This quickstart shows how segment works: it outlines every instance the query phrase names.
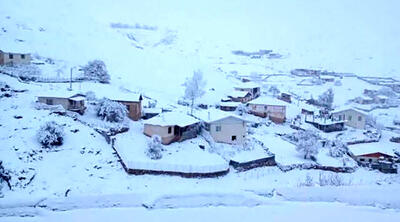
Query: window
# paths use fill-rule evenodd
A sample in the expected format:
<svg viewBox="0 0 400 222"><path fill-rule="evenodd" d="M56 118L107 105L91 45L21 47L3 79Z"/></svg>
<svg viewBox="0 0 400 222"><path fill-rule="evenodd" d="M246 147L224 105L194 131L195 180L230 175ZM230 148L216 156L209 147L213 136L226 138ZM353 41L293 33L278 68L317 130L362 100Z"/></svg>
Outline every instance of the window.
<svg viewBox="0 0 400 222"><path fill-rule="evenodd" d="M9 59L13 59L13 54L9 54Z"/></svg>
<svg viewBox="0 0 400 222"><path fill-rule="evenodd" d="M372 159L369 159L370 164L372 161Z"/></svg>
<svg viewBox="0 0 400 222"><path fill-rule="evenodd" d="M348 120L351 121L352 120L352 116L350 116L352 115L348 116Z"/></svg>
<svg viewBox="0 0 400 222"><path fill-rule="evenodd" d="M46 104L49 105L53 105L53 100L51 99L46 99Z"/></svg>
<svg viewBox="0 0 400 222"><path fill-rule="evenodd" d="M216 132L220 132L222 127L219 125L220 126L216 126Z"/></svg>
<svg viewBox="0 0 400 222"><path fill-rule="evenodd" d="M172 132L172 127L168 127L168 134L171 134Z"/></svg>
<svg viewBox="0 0 400 222"><path fill-rule="evenodd" d="M363 162L366 160L364 158L360 158L360 161Z"/></svg>
<svg viewBox="0 0 400 222"><path fill-rule="evenodd" d="M342 119L342 115L339 115L339 121L343 120Z"/></svg>
<svg viewBox="0 0 400 222"><path fill-rule="evenodd" d="M358 116L358 121L362 121L362 116Z"/></svg>
<svg viewBox="0 0 400 222"><path fill-rule="evenodd" d="M130 105L126 105L126 107L129 113L130 109Z"/></svg>
<svg viewBox="0 0 400 222"><path fill-rule="evenodd" d="M25 55L23 54L21 54L21 59L25 59Z"/></svg>
<svg viewBox="0 0 400 222"><path fill-rule="evenodd" d="M237 138L236 135L233 135L232 137L232 141L236 141Z"/></svg>

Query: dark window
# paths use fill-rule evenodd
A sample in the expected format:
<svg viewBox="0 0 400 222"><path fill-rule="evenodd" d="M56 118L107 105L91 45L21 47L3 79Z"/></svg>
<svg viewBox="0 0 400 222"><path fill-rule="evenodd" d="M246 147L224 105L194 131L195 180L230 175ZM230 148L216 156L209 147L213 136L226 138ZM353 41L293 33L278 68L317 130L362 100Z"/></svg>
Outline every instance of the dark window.
<svg viewBox="0 0 400 222"><path fill-rule="evenodd" d="M25 59L25 55L23 54L21 54L21 59Z"/></svg>
<svg viewBox="0 0 400 222"><path fill-rule="evenodd" d="M53 100L51 99L46 99L46 104L51 105L53 105Z"/></svg>
<svg viewBox="0 0 400 222"><path fill-rule="evenodd" d="M216 126L216 132L220 132L221 130L221 126Z"/></svg>
<svg viewBox="0 0 400 222"><path fill-rule="evenodd" d="M372 159L369 159L370 164L372 161Z"/></svg>
<svg viewBox="0 0 400 222"><path fill-rule="evenodd" d="M360 161L363 162L366 160L364 158L360 158Z"/></svg>
<svg viewBox="0 0 400 222"><path fill-rule="evenodd" d="M362 121L362 116L358 116L358 121Z"/></svg>
<svg viewBox="0 0 400 222"><path fill-rule="evenodd" d="M172 133L172 127L168 127L168 134Z"/></svg>
<svg viewBox="0 0 400 222"><path fill-rule="evenodd" d="M236 141L237 137L235 135L233 136L232 137L232 141Z"/></svg>
<svg viewBox="0 0 400 222"><path fill-rule="evenodd" d="M348 116L348 120L351 121L352 120L352 116Z"/></svg>
<svg viewBox="0 0 400 222"><path fill-rule="evenodd" d="M130 105L126 105L127 110L130 111Z"/></svg>
<svg viewBox="0 0 400 222"><path fill-rule="evenodd" d="M9 54L9 59L13 59L13 54Z"/></svg>

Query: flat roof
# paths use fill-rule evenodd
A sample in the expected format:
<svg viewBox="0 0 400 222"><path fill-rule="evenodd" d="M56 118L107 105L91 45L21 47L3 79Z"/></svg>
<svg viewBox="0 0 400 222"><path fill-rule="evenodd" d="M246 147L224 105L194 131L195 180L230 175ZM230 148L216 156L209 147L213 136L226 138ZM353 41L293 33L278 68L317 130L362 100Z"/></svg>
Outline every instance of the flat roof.
<svg viewBox="0 0 400 222"><path fill-rule="evenodd" d="M196 110L193 114L195 117L207 123L211 123L214 122L231 117L243 121L248 122L248 121L237 115L233 113L224 111L217 109L209 109L207 110Z"/></svg>
<svg viewBox="0 0 400 222"><path fill-rule="evenodd" d="M281 106L285 106L288 104L276 98L264 96L255 99L248 102L249 104L253 104L270 105Z"/></svg>

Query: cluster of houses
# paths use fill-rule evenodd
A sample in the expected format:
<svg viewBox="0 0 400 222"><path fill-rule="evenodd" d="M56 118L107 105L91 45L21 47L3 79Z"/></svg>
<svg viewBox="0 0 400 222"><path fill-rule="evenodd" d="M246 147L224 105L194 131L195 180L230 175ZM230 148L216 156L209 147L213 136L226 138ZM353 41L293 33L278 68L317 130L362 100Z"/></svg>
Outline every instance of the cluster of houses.
<svg viewBox="0 0 400 222"><path fill-rule="evenodd" d="M247 107L249 113L263 118L267 118L275 123L280 124L286 122L286 109L287 103L291 103L291 95L287 93L281 93L277 98L262 96L260 86L251 82L247 81L242 84L233 88L232 92L222 99L217 109L209 109L197 111L191 115L181 113L176 111L164 112L160 109L154 108L142 108L142 103L143 97L137 94L121 95L109 97L109 99L123 104L127 107L128 113L128 117L134 121L144 119L144 128L143 133L148 136L159 135L162 140L162 144L166 145L196 137L200 132L201 128L205 129L216 142L231 144L241 144L245 141L247 132L246 127L248 121L233 113L241 104ZM302 106L301 112L305 117L305 122L311 124L321 131L328 132L339 131L344 130L344 125L358 129L365 129L367 124L368 113L362 110L352 107L346 107L339 110L335 110L329 114L323 113L316 107L309 105ZM79 94L73 94L66 96L46 95L38 96L38 102L49 105L60 105L66 110L82 114L86 111L85 95ZM369 153L359 153L353 157L360 165L367 165L380 170L388 172L394 171L390 164L394 162L395 156L380 152L371 152ZM5 52L0 50L0 65L7 65L30 64L32 55L24 53L15 53ZM361 104L385 103L388 98L384 96L376 95L367 91L364 96L358 97L353 101ZM314 118L318 114L329 118Z"/></svg>

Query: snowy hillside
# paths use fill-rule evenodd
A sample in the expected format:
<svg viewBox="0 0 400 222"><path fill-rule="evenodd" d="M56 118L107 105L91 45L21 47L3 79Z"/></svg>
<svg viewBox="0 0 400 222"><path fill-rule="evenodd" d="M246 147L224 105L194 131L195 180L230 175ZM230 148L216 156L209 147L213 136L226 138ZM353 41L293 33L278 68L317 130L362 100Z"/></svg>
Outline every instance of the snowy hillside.
<svg viewBox="0 0 400 222"><path fill-rule="evenodd" d="M400 145L390 140L400 136L400 15L400 0L325 0L273 1L268 0L194 1L71 0L65 1L43 0L0 0L0 51L32 53L32 65L40 70L36 81L25 81L9 73L10 67L0 66L0 174L3 166L12 176L9 189L6 183L0 183L0 220L16 221L23 220L53 221L62 216L65 221L79 220L92 214L88 221L108 221L111 217L130 218L131 213L143 220L175 220L175 215L195 218L201 212L210 221L220 218L231 221L254 220L271 216L271 221L291 221L316 212L332 221L354 221L353 214L364 221L375 221L379 218L399 218L400 197L392 194L400 190L400 174L388 174L358 165L351 157L354 151L366 148L396 155ZM181 115L190 114L190 101L184 99L186 79L191 77L196 70L200 70L206 83L203 95L195 101L194 118L202 113L209 121L218 114L237 117L242 123L248 139L242 148L237 144L215 143L210 135L200 130L196 138L159 147L163 159L150 159L146 152L150 138L143 134L145 120L132 121L126 117L121 123L111 123L97 117L98 100L89 100L90 91L99 99L105 97L143 99L142 106L149 111L175 111ZM274 101L281 91L292 95L291 103L278 101L285 106L285 122L281 124L244 112L239 118L238 111L226 112L216 110L222 99L230 96L243 79L261 87L261 96ZM322 132L305 122L301 109L318 110L307 102L317 98L332 88L332 111L357 106L374 124L375 128L359 129L347 127L341 132ZM302 129L326 143L339 139L349 144L349 152L333 157L329 147L320 148L313 161L298 151L293 137ZM85 115L41 106L36 103L38 96L67 96L78 93L87 94ZM65 130L63 144L55 149L45 148L37 139L37 131L46 121L56 121ZM82 66L95 59L103 60L111 77L109 85L83 79ZM138 168L140 174L154 170L217 173L213 178L187 178L165 175L128 175L128 167ZM276 164L270 166L264 165L248 170L234 168L230 161L273 157ZM374 99L384 97L384 101L364 104L356 100L368 97L368 90ZM126 128L130 131L115 135L103 135ZM302 73L310 70L320 74L310 75ZM74 80L71 91L69 81L71 73ZM203 111L200 105L214 107ZM352 145L353 141L372 142ZM335 215L329 209L344 213ZM309 221L321 221L316 216Z"/></svg>

